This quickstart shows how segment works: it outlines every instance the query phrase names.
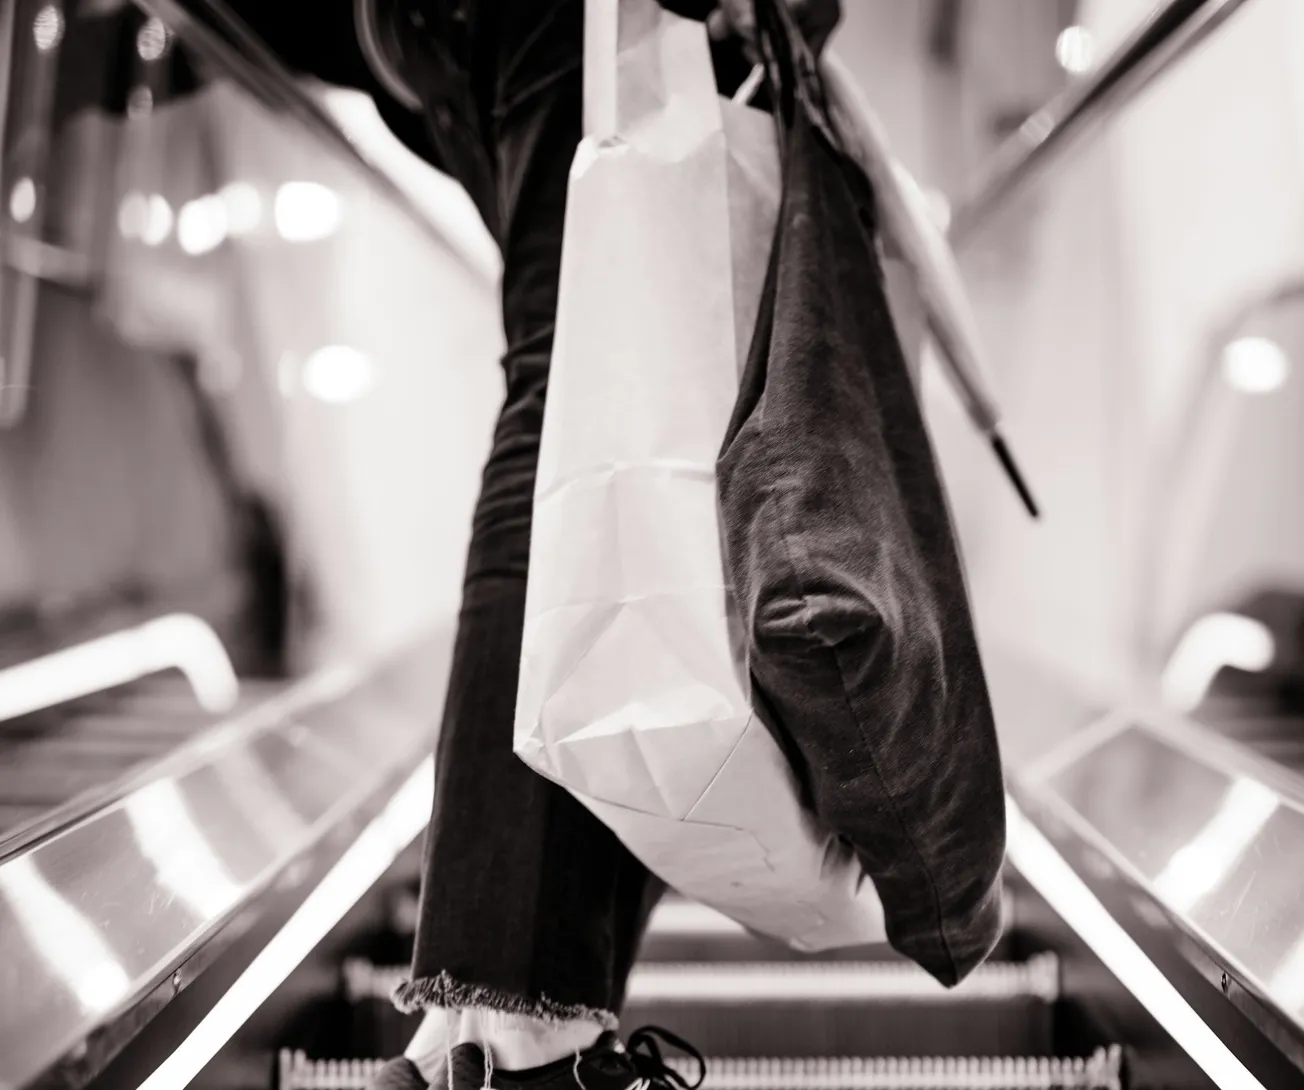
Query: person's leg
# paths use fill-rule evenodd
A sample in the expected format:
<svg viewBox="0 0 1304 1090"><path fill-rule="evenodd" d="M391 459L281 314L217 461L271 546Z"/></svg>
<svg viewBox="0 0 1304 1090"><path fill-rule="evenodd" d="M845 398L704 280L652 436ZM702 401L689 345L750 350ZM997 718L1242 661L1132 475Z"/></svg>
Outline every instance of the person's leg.
<svg viewBox="0 0 1304 1090"><path fill-rule="evenodd" d="M504 256L503 315L508 347L504 358L507 392L475 516L461 615L438 753L435 807L426 841L421 907L411 976L394 997L401 1008L505 1013L572 1028L552 1034L550 1047L570 1052L614 1025L633 955L654 898L650 876L609 831L568 793L533 773L512 753L512 733L522 633L533 489L553 336L567 179L581 124L582 0L473 0L466 9L465 36L458 44L459 29L435 22L448 12L435 0L421 14L425 30L454 42L469 83L444 71L428 72L424 87L431 99L432 129L497 234ZM454 1033L478 1032L487 1023L478 1017L454 1021ZM514 1025L529 1036L532 1023L497 1023L498 1028ZM409 78L421 89L422 72L409 70Z"/></svg>

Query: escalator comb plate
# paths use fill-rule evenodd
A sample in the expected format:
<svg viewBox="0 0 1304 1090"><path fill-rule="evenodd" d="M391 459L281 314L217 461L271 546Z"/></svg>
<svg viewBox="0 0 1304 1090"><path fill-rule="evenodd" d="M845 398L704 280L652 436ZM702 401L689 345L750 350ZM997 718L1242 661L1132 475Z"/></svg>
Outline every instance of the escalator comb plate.
<svg viewBox="0 0 1304 1090"><path fill-rule="evenodd" d="M1122 1052L1116 1045L1087 1057L1067 1058L1039 1057L988 1057L970 1058L932 1057L868 1058L842 1057L706 1059L708 1074L703 1090L1122 1090ZM384 1060L309 1060L303 1053L285 1050L280 1054L278 1090L365 1090ZM687 1063L681 1073L690 1078L695 1073Z"/></svg>

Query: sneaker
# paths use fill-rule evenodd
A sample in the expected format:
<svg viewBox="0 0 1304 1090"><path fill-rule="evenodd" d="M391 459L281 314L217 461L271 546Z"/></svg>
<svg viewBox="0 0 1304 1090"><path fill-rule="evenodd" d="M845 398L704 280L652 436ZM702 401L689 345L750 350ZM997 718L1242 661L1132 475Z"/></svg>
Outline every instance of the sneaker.
<svg viewBox="0 0 1304 1090"><path fill-rule="evenodd" d="M496 1090L698 1090L705 1078L705 1060L698 1051L674 1034L656 1027L646 1027L632 1033L626 1047L614 1033L604 1033L595 1044L577 1056L525 1071L505 1071L488 1067L483 1049L474 1044L464 1044L453 1048L451 1056L452 1073L446 1082L450 1090L481 1090L487 1085ZM697 1069L697 1080L691 1082L663 1058L658 1039L690 1057ZM433 1090L443 1090L436 1082Z"/></svg>

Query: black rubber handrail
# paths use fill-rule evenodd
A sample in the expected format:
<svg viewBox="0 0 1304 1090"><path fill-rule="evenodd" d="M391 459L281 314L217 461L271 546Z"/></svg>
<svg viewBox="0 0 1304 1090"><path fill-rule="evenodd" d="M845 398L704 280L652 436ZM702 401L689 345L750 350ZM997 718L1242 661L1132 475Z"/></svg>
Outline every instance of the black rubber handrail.
<svg viewBox="0 0 1304 1090"><path fill-rule="evenodd" d="M443 249L455 255L470 270L484 277L482 265L440 228L390 176L362 153L338 123L301 87L275 53L219 0L139 0L141 6L161 19L178 38L212 62L224 75L266 104L290 116L307 132L364 171L378 190L406 214Z"/></svg>
<svg viewBox="0 0 1304 1090"><path fill-rule="evenodd" d="M1062 158L1068 148L1084 134L1107 121L1134 100L1150 84L1178 64L1244 4L1246 0L1169 0L1156 6L1152 13L1092 71L1026 120L1015 135L1008 139L956 205L948 235L957 250L970 240L983 223L1008 204L1036 177Z"/></svg>

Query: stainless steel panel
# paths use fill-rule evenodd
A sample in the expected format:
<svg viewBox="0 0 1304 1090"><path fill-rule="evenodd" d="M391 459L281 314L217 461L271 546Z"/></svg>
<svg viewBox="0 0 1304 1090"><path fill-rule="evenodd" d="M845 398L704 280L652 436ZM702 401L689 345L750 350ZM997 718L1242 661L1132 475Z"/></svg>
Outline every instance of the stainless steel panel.
<svg viewBox="0 0 1304 1090"><path fill-rule="evenodd" d="M237 913L258 906L257 895L295 860L329 854L325 834L346 828L427 751L447 673L447 632L457 609L472 506L501 391L500 331L494 282L430 221L465 225L466 209L442 189L421 195L422 215L390 179L375 174L326 112L337 100L307 92L224 20L214 5L59 4L0 2L8 64L0 73L0 322L8 333L18 286L31 295L24 398L0 400L0 1088L21 1084L123 1012ZM181 622L207 649L207 660L160 655L157 624Z"/></svg>
<svg viewBox="0 0 1304 1090"><path fill-rule="evenodd" d="M1029 787L1116 868L1140 884L1187 930L1232 967L1248 987L1298 1026L1304 1027L1304 798L1291 777L1192 725L1115 717L1090 734L1091 743L1029 775Z"/></svg>
<svg viewBox="0 0 1304 1090"><path fill-rule="evenodd" d="M121 799L42 843L0 863L0 1086L21 1086L103 1023L122 1011L335 824L397 774L411 770L428 747L431 717L427 686L446 669L448 639L434 639L395 665L347 685L346 691L323 702L320 693L339 686L310 679L278 700L278 714L252 713L185 748L133 786Z"/></svg>

